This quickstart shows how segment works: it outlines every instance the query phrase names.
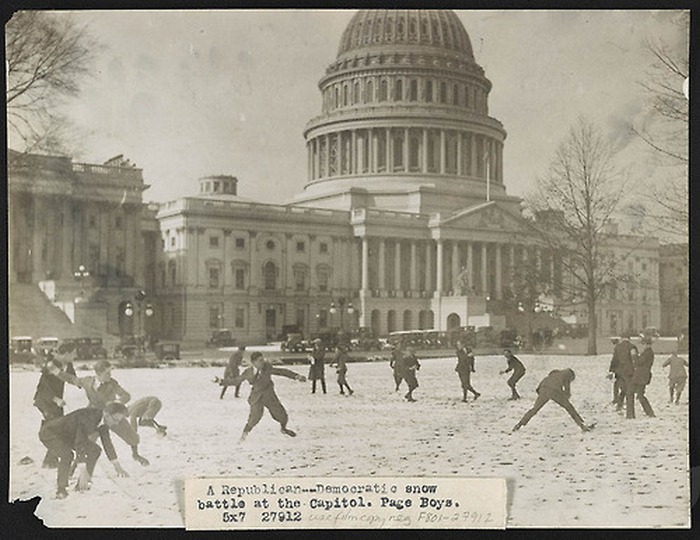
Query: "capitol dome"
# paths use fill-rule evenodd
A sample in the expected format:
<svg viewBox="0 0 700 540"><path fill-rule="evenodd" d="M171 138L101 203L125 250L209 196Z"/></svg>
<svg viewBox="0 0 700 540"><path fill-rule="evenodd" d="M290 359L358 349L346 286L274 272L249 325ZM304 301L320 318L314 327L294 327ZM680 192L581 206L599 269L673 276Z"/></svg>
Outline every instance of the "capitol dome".
<svg viewBox="0 0 700 540"><path fill-rule="evenodd" d="M433 47L450 50L474 62L473 53L469 37L463 25L454 12L439 10L362 10L355 14L344 32L339 46L338 57L340 58L350 53L364 52L376 47L397 46L424 47Z"/></svg>
<svg viewBox="0 0 700 540"><path fill-rule="evenodd" d="M335 208L372 207L421 212L428 211L426 190L453 197L454 204L468 204L483 198L486 188L496 198L508 199L503 186L502 153L506 133L499 121L489 116L488 101L491 83L475 60L469 36L460 19L452 10L361 10L354 15L342 35L337 54L318 83L322 98L321 114L309 121L304 131L308 154L308 183L294 203Z"/></svg>

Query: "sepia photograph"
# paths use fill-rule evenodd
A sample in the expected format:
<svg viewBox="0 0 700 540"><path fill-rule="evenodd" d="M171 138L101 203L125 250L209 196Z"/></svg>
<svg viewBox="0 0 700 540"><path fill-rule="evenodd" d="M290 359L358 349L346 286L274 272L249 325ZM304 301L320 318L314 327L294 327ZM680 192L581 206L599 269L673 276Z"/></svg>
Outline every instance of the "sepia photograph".
<svg viewBox="0 0 700 540"><path fill-rule="evenodd" d="M691 522L689 407L689 10L236 9L232 10L21 10L7 15L4 28L6 58L9 436L9 503L40 498L35 515L48 528L328 529L619 528L689 529Z"/></svg>

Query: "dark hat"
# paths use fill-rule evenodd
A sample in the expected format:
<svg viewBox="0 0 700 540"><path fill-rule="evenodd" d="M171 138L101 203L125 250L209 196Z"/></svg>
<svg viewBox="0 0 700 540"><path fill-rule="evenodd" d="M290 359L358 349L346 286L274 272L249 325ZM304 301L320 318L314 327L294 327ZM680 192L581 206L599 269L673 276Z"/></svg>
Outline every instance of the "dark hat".
<svg viewBox="0 0 700 540"><path fill-rule="evenodd" d="M263 357L263 354L259 351L254 351L251 355L251 361L253 361Z"/></svg>

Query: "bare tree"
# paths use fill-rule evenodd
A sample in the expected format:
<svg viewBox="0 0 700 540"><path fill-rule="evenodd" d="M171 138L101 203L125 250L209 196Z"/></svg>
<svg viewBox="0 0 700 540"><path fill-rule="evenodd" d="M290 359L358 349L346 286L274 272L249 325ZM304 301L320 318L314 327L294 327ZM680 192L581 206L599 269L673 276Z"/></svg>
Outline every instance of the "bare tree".
<svg viewBox="0 0 700 540"><path fill-rule="evenodd" d="M87 75L98 46L85 27L80 27L68 16L36 11L21 11L14 14L6 26L7 93L6 98L9 139L12 146L21 145L26 152L35 150L60 149L64 132L70 127L58 110L65 99L78 94L81 80Z"/></svg>
<svg viewBox="0 0 700 540"><path fill-rule="evenodd" d="M602 294L617 282L629 278L619 270L628 253L612 249L614 240L609 228L626 190L626 183L616 172L612 163L613 156L609 145L598 130L588 121L581 118L558 148L546 174L538 180L535 190L526 199L527 207L534 217L533 228L538 241L557 258L567 279L562 279L559 294L563 303L585 305L588 316L588 354L597 354L596 336L596 306Z"/></svg>
<svg viewBox="0 0 700 540"><path fill-rule="evenodd" d="M640 82L647 94L650 114L645 125L632 127L635 132L670 171L662 183L650 186L646 197L648 205L644 205L644 217L658 235L669 238L686 240L688 235L688 150L689 104L683 90L683 83L689 75L689 57L687 43L689 27L689 12L681 11L676 14L674 22L684 34L684 46L674 46L659 39L649 39L643 44L650 58L650 64L645 80Z"/></svg>

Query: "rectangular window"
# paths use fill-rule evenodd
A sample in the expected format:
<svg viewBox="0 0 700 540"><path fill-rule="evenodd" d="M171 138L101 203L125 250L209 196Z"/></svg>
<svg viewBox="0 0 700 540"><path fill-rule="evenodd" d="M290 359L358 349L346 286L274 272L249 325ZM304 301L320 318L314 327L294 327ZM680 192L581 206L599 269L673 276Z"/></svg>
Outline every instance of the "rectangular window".
<svg viewBox="0 0 700 540"><path fill-rule="evenodd" d="M320 272L318 275L318 279L319 291L324 292L328 291L328 274L325 272Z"/></svg>
<svg viewBox="0 0 700 540"><path fill-rule="evenodd" d="M321 242L319 245L319 252L322 253L327 253L328 251L328 244L325 242Z"/></svg>
<svg viewBox="0 0 700 540"><path fill-rule="evenodd" d="M176 239L174 235L170 240L170 245L171 247L175 247L176 241Z"/></svg>
<svg viewBox="0 0 700 540"><path fill-rule="evenodd" d="M296 251L299 252L304 252L305 250L305 242L302 241L298 241L296 244Z"/></svg>
<svg viewBox="0 0 700 540"><path fill-rule="evenodd" d="M295 272L295 277L296 291L302 291L306 290L306 273L303 271L298 271L300 270L296 271Z"/></svg>
<svg viewBox="0 0 700 540"><path fill-rule="evenodd" d="M418 85L417 80L414 79L410 81L409 86L409 100L412 101L417 101L418 97Z"/></svg>
<svg viewBox="0 0 700 540"><path fill-rule="evenodd" d="M210 236L209 239L209 247L212 248L218 248L219 246L219 237L217 236Z"/></svg>
<svg viewBox="0 0 700 540"><path fill-rule="evenodd" d="M319 328L323 329L327 328L328 324L328 311L324 309L323 309L319 311Z"/></svg>
<svg viewBox="0 0 700 540"><path fill-rule="evenodd" d="M220 306L209 306L209 328L219 328L220 314Z"/></svg>
<svg viewBox="0 0 700 540"><path fill-rule="evenodd" d="M241 290L245 288L245 273L244 269L240 268L236 268L238 269L235 269L235 288Z"/></svg>
<svg viewBox="0 0 700 540"><path fill-rule="evenodd" d="M236 238L235 243L235 247L238 249L244 249L245 247L245 238Z"/></svg>
<svg viewBox="0 0 700 540"><path fill-rule="evenodd" d="M303 331L305 324L305 310L302 308L298 308L296 312L296 324L300 331Z"/></svg>
<svg viewBox="0 0 700 540"><path fill-rule="evenodd" d="M210 267L209 270L209 288L218 288L219 286L219 268L217 267Z"/></svg>
<svg viewBox="0 0 700 540"><path fill-rule="evenodd" d="M235 328L244 328L245 326L245 309L241 307L237 307L235 311L235 318L234 322Z"/></svg>

